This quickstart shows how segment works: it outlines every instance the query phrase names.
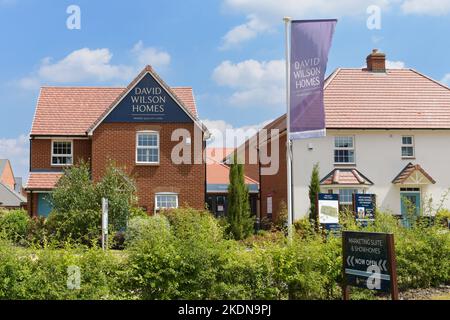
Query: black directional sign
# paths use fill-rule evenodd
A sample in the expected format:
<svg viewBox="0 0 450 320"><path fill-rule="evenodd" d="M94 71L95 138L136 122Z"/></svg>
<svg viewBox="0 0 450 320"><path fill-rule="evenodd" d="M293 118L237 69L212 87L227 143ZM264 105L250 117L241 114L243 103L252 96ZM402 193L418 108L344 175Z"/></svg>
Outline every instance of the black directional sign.
<svg viewBox="0 0 450 320"><path fill-rule="evenodd" d="M378 291L391 292L394 284L396 292L396 283L395 264L393 242L393 235L384 233L355 232L351 231L344 231L342 235L343 243L343 258L344 286L354 286Z"/></svg>

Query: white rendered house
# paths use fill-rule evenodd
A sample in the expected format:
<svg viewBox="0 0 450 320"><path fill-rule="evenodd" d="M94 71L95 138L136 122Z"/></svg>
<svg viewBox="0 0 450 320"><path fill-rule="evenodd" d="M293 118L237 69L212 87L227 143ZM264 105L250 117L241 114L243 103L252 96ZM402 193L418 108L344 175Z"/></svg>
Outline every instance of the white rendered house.
<svg viewBox="0 0 450 320"><path fill-rule="evenodd" d="M412 69L385 69L385 55L374 50L367 58L367 69L337 69L327 80L325 86L325 101L327 136L322 138L293 141L293 184L294 202L293 206L295 219L306 216L309 208L308 187L312 169L315 163L320 163L321 191L325 193L339 193L341 205L351 205L352 193L373 193L377 195L377 205L380 209L399 215L406 212L404 197L414 204L419 212L426 212L430 197L435 208L441 204L445 208L450 208L450 196L445 198L450 186L450 88Z"/></svg>

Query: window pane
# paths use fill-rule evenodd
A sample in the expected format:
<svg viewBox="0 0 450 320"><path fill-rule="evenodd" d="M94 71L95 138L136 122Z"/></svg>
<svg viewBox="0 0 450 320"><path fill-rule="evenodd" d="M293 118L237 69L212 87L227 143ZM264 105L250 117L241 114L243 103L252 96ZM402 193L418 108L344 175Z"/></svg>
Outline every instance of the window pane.
<svg viewBox="0 0 450 320"><path fill-rule="evenodd" d="M52 160L52 164L57 165L71 165L72 163L72 152L71 145L72 147L72 142L68 141L54 141L52 147L52 154L53 152Z"/></svg>
<svg viewBox="0 0 450 320"><path fill-rule="evenodd" d="M405 157L412 157L413 155L413 147L402 147L402 156Z"/></svg>
<svg viewBox="0 0 450 320"><path fill-rule="evenodd" d="M157 135L158 134L139 134L138 137L138 146L144 146L142 147L148 146L152 146L156 147L158 145L157 140L158 142Z"/></svg>
<svg viewBox="0 0 450 320"><path fill-rule="evenodd" d="M407 145L412 145L412 137L410 136L405 136L407 137L402 137L402 144Z"/></svg>
<svg viewBox="0 0 450 320"><path fill-rule="evenodd" d="M53 154L56 155L70 155L71 153L71 142L53 142Z"/></svg>
<svg viewBox="0 0 450 320"><path fill-rule="evenodd" d="M334 159L335 163L354 163L354 151L352 150L335 150L334 153Z"/></svg>
<svg viewBox="0 0 450 320"><path fill-rule="evenodd" d="M339 189L339 200L341 204L351 204L352 202L352 196L354 193L358 193L356 189Z"/></svg>
<svg viewBox="0 0 450 320"><path fill-rule="evenodd" d="M137 161L140 162L158 162L159 160L158 153L158 149L152 148L138 148L137 153Z"/></svg>
<svg viewBox="0 0 450 320"><path fill-rule="evenodd" d="M157 195L156 200L157 198L157 208L176 208L177 206L177 195Z"/></svg>
<svg viewBox="0 0 450 320"><path fill-rule="evenodd" d="M339 137L335 137L335 147L338 148L353 148L353 137L347 137L337 136Z"/></svg>

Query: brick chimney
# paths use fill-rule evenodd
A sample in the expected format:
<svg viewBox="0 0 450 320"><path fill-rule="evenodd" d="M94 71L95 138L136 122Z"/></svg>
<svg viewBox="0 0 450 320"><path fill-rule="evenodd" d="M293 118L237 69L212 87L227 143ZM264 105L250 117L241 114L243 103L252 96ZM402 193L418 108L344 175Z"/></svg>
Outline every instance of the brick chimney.
<svg viewBox="0 0 450 320"><path fill-rule="evenodd" d="M386 56L384 53L378 52L378 49L373 49L371 54L368 55L366 59L367 65L367 69L368 71L377 72L385 72L386 70L385 59L386 61Z"/></svg>

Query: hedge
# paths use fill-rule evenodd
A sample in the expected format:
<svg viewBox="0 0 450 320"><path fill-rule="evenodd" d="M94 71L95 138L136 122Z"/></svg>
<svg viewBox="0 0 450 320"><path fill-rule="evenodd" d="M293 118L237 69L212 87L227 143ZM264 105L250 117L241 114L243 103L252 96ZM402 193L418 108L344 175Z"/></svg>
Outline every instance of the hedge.
<svg viewBox="0 0 450 320"><path fill-rule="evenodd" d="M208 213L185 208L150 217L137 216L130 220L126 234L125 249L121 251L111 250L104 252L95 245L91 247L59 243L55 246L45 244L35 247L19 247L11 242L14 238L0 241L0 299L341 299L340 283L342 262L341 251L341 241L339 237L327 237L314 233L308 221L297 222L297 231L291 244L282 232L265 232L243 241L228 240L223 233L223 229L215 218ZM366 228L359 227L350 219L344 219L344 228L354 230L362 230L394 233L396 246L399 286L401 290L434 286L450 283L450 232L441 226L425 227L418 225L406 230L390 215L378 213L376 223ZM68 289L68 266L79 266L81 273L81 288L77 290ZM369 299L376 297L372 291L354 289L351 297Z"/></svg>

